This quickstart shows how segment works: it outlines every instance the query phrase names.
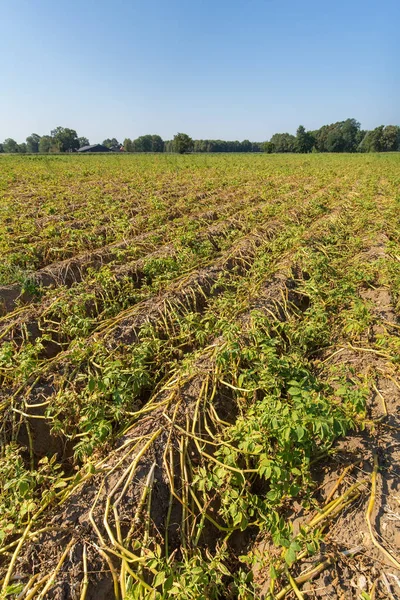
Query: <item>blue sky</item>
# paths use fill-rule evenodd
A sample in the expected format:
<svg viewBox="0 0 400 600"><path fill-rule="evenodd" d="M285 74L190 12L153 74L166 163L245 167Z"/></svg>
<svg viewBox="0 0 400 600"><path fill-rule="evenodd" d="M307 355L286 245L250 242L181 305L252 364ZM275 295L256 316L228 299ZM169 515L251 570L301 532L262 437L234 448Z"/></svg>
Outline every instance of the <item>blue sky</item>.
<svg viewBox="0 0 400 600"><path fill-rule="evenodd" d="M366 129L382 124L400 124L400 0L170 0L0 0L0 140L10 136L21 142L32 132L45 134L58 125L74 128L95 143L107 137L134 138L145 133L157 133L167 140L179 130L196 138L267 140L274 132L294 132L300 123L310 129L349 117L356 117Z"/></svg>

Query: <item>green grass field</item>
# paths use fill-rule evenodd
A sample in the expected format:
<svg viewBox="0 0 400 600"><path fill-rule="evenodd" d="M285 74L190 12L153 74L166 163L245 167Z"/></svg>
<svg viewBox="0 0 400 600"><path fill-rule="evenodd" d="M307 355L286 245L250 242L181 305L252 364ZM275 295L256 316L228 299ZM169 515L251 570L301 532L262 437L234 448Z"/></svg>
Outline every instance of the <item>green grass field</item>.
<svg viewBox="0 0 400 600"><path fill-rule="evenodd" d="M387 598L387 588L400 573L396 463L399 459L400 343L400 155L255 155L0 156L0 403L1 411L0 500L0 597L24 600L191 599Z"/></svg>

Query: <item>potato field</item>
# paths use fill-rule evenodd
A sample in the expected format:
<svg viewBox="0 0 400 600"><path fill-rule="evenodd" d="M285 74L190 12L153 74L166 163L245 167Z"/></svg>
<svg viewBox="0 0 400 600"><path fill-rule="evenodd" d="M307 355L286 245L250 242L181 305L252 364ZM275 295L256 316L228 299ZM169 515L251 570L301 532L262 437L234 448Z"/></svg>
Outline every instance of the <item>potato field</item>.
<svg viewBox="0 0 400 600"><path fill-rule="evenodd" d="M14 600L223 600L358 599L400 598L400 154L233 155L0 155L0 598Z"/></svg>

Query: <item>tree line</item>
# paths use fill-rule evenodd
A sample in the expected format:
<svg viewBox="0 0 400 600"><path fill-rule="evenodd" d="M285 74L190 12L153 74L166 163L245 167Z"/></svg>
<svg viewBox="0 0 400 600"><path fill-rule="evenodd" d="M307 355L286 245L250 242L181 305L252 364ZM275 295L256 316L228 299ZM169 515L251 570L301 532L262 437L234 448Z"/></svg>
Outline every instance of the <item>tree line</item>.
<svg viewBox="0 0 400 600"><path fill-rule="evenodd" d="M400 127L394 125L380 126L372 130L362 130L359 122L353 118L323 126L319 129L314 131L307 131L300 125L295 136L288 133L278 133L273 135L269 141L263 144L263 151L270 153L296 152L300 153L319 152L383 152L400 151Z"/></svg>
<svg viewBox="0 0 400 600"><path fill-rule="evenodd" d="M107 138L101 144L116 152L147 152L190 153L242 152L291 153L330 152L383 152L400 151L400 127L395 125L379 126L372 130L362 130L359 122L354 119L346 120L323 126L317 130L307 130L300 124L295 135L288 133L276 133L267 141L263 142L215 140L194 140L185 133L177 133L172 140L165 141L158 135L146 135L133 139L127 138L121 143L115 138ZM79 137L75 130L58 126L47 135L41 136L33 132L23 143L18 143L10 137L0 144L0 153L56 153L75 152L90 143L87 137Z"/></svg>
<svg viewBox="0 0 400 600"><path fill-rule="evenodd" d="M45 135L41 136L37 133L33 133L27 137L25 142L21 143L17 143L13 138L7 138L0 146L0 152L11 153L19 153L23 154L28 153L50 153L73 152L86 145L89 145L89 140L85 137L78 137L76 131L70 128L58 127L50 132L50 135Z"/></svg>

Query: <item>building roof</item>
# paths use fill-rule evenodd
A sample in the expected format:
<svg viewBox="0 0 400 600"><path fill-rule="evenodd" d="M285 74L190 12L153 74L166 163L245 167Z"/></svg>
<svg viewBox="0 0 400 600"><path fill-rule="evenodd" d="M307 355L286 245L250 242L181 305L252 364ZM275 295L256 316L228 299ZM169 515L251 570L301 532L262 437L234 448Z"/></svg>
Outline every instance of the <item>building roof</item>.
<svg viewBox="0 0 400 600"><path fill-rule="evenodd" d="M103 152L104 151L107 152L111 150L108 147L104 146L101 144L95 144L93 145L87 145L82 147L78 149L78 152L89 152L95 149L97 149L101 148Z"/></svg>

